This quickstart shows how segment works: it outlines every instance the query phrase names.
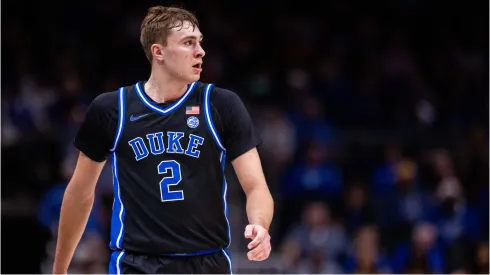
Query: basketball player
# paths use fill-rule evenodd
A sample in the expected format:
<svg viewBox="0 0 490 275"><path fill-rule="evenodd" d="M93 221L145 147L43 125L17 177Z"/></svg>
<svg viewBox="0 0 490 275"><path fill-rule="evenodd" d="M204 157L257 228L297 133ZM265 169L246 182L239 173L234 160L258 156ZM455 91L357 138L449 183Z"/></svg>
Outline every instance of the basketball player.
<svg viewBox="0 0 490 275"><path fill-rule="evenodd" d="M225 160L230 160L247 197L246 208L249 222L244 231L245 238L250 238L248 258L254 261L261 261L268 258L271 248L268 231L273 215L273 201L265 181L256 147L261 141L242 102L235 93L199 81L205 52L201 45L203 37L199 29L197 20L192 13L178 8L157 6L150 9L141 25L141 42L152 69L149 79L115 91L101 94L91 104L74 142L80 153L76 168L65 193L61 213L54 269L54 273L66 273L75 250L84 230L94 199L94 188L107 157L112 159L114 198L110 247L113 251L109 268L109 273L232 273L231 257L226 249L230 244L230 231L227 215L227 185L224 175Z"/></svg>

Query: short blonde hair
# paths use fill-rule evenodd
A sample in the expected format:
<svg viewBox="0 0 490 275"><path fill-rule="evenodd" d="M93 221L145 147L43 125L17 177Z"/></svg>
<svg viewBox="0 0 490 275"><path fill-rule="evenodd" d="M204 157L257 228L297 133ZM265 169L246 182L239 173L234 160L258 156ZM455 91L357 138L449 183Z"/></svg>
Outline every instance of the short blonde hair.
<svg viewBox="0 0 490 275"><path fill-rule="evenodd" d="M154 6L149 9L141 25L141 30L140 41L146 56L151 64L152 60L151 44L160 43L166 45L168 36L172 28L177 28L182 27L185 21L189 21L194 27L199 27L198 20L194 14L182 8L174 7Z"/></svg>

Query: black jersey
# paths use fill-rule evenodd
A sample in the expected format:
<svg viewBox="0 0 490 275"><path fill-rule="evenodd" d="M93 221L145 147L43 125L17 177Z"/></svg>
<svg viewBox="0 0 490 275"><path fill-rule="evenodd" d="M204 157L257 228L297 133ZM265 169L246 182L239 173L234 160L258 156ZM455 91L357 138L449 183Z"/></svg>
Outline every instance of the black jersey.
<svg viewBox="0 0 490 275"><path fill-rule="evenodd" d="M234 93L199 82L191 83L184 95L174 102L163 104L154 103L145 93L143 82L99 96L92 104L74 143L80 150L95 161L103 161L108 154L112 158L114 197L110 248L148 254L171 255L189 255L210 252L228 247L230 242L230 230L227 217L227 185L224 175L225 162L229 154L232 160L259 144L260 140L242 103ZM91 141L100 137L100 144Z"/></svg>

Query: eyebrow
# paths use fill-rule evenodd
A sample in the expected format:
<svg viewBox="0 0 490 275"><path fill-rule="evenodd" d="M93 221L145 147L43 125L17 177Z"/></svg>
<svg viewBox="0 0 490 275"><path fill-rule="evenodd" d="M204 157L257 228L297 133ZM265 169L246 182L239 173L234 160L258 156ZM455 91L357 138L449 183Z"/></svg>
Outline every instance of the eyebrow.
<svg viewBox="0 0 490 275"><path fill-rule="evenodd" d="M198 40L198 38L196 35L188 35L184 37L180 40L193 39ZM199 40L202 40L203 39L203 35L200 35L200 39Z"/></svg>

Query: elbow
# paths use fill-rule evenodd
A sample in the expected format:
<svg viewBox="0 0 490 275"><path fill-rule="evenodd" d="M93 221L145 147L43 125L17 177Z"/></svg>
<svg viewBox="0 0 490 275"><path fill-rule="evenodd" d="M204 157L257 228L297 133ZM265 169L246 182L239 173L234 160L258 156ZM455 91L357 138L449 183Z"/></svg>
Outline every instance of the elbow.
<svg viewBox="0 0 490 275"><path fill-rule="evenodd" d="M257 195L265 199L268 198L272 201L273 199L267 184L263 183L265 184L256 184L245 190L246 196L248 197L252 196Z"/></svg>
<svg viewBox="0 0 490 275"><path fill-rule="evenodd" d="M89 203L94 201L95 195L95 190L92 189L82 185L75 182L70 182L65 190L64 199L72 199L77 201L80 203Z"/></svg>

